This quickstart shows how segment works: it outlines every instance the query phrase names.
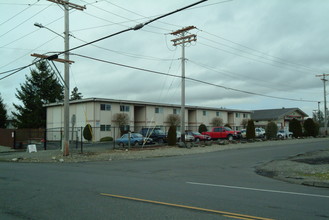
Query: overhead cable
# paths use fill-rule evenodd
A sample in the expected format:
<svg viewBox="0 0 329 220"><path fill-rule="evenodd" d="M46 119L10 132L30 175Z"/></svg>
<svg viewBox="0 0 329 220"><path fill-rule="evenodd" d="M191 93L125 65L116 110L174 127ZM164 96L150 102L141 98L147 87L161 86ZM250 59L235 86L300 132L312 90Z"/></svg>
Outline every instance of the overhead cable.
<svg viewBox="0 0 329 220"><path fill-rule="evenodd" d="M200 83L217 87L237 92L253 95L259 96L276 99L286 100L290 101L307 102L312 102L317 103L320 101L309 100L295 99L291 98L287 98L275 96L268 95L252 92L239 89L232 88L225 86L220 85L189 77L185 77L186 80L188 80ZM101 62L115 65L123 67L137 70L147 72L154 73L160 75L169 76L177 78L182 78L182 76L166 73L161 72L133 66L118 63L104 60L84 55L74 53L70 55L73 55Z"/></svg>
<svg viewBox="0 0 329 220"><path fill-rule="evenodd" d="M138 30L151 23L160 19L168 16L194 6L204 2L208 0L202 0L192 4L176 10L163 15L159 16L144 23L137 24L136 26L125 29L120 31L95 40L87 43L83 44L62 52L58 53L58 55L62 54L78 49L94 43L101 41L114 36L130 31L134 30L134 31Z"/></svg>

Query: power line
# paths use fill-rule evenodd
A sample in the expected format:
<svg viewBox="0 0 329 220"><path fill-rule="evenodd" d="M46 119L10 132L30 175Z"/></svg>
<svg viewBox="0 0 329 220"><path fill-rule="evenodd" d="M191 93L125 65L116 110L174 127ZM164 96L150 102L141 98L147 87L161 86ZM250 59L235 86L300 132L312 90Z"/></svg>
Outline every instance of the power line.
<svg viewBox="0 0 329 220"><path fill-rule="evenodd" d="M36 4L39 0L38 1L32 4L28 4L28 7L25 8L21 11L14 15L8 19L1 23L0 22L0 26L11 20L16 17L20 14L27 10L28 9L32 6Z"/></svg>
<svg viewBox="0 0 329 220"><path fill-rule="evenodd" d="M41 61L42 60L37 60L39 61L36 61L28 65L18 68L16 68L14 72L7 75L1 78L0 79L1 80L2 80L19 72L37 63ZM2 74L1 72L0 74Z"/></svg>
<svg viewBox="0 0 329 220"><path fill-rule="evenodd" d="M148 21L144 23L137 24L136 26L122 30L113 34L111 34L101 38L95 40L70 49L65 51L63 51L57 54L58 55L62 54L78 49L94 43L104 40L108 38L113 37L120 34L130 31L134 30L135 31L139 30L145 26L146 26L153 22L163 18L181 11L186 10L186 9L202 3L208 0L202 0L184 7L171 12L165 14L157 17Z"/></svg>
<svg viewBox="0 0 329 220"><path fill-rule="evenodd" d="M100 49L114 53L130 57L135 58L148 60L165 61L171 61L175 59L169 59L161 58L150 56L141 55L132 53L125 52L114 50L113 50L99 46L95 45L96 44L92 44L90 45ZM74 38L82 42L87 43L89 43L88 42L79 38L75 36L71 35Z"/></svg>
<svg viewBox="0 0 329 220"><path fill-rule="evenodd" d="M310 100L303 100L299 99L287 98L276 96L267 95L248 91L244 90L237 89L208 82L202 80L196 79L189 77L185 77L186 80L188 80L200 83L217 87L233 91L247 94L252 95L260 96L269 98L285 100L291 101L306 102L318 103L318 101ZM81 57L88 59L94 60L96 61L105 63L119 66L123 67L137 70L141 71L148 72L160 75L169 76L177 78L182 78L182 76L166 73L161 72L133 66L122 64L116 62L108 61L88 56L79 54L71 54L73 55Z"/></svg>
<svg viewBox="0 0 329 220"><path fill-rule="evenodd" d="M318 71L311 68L299 63L295 63L281 58L276 56L272 56L260 50L255 49L248 46L242 45L244 44L237 43L231 40L225 38L218 35L216 35L200 29L197 29L200 31L207 34L217 38L225 41L236 45L246 49L260 54L266 56L264 57L269 57L274 59L274 61L284 63L287 65L296 66L294 67L304 68L313 71ZM234 49L236 48L231 47L226 45L226 47L229 47ZM218 44L224 45L226 44L219 43ZM204 38L208 40L210 39ZM240 49L235 49L237 50L239 50ZM198 37L201 38L203 37Z"/></svg>
<svg viewBox="0 0 329 220"><path fill-rule="evenodd" d="M0 36L1 37L5 35L14 30L29 20L39 14L51 6L49 4L48 6L41 10L37 13L27 19L26 19L22 22L6 32L1 35Z"/></svg>

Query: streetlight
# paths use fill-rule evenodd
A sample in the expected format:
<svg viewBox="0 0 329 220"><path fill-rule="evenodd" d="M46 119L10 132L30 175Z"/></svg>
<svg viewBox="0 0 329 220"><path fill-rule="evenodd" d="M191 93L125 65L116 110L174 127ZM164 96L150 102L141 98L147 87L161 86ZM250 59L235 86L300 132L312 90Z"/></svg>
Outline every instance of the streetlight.
<svg viewBox="0 0 329 220"><path fill-rule="evenodd" d="M61 37L64 39L64 36L61 35L49 28L45 26L44 26L40 23L36 23L38 22L34 23L34 26L41 28L44 28L48 30Z"/></svg>

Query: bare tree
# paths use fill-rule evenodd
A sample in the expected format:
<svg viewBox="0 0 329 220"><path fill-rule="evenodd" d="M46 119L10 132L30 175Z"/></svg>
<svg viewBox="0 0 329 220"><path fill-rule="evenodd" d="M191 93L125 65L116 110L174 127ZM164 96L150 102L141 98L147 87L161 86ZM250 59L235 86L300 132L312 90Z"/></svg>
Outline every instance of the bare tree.
<svg viewBox="0 0 329 220"><path fill-rule="evenodd" d="M167 122L168 122L170 126L176 126L176 127L180 125L180 116L175 114L169 114L167 117Z"/></svg>
<svg viewBox="0 0 329 220"><path fill-rule="evenodd" d="M115 123L120 129L121 133L121 136L124 132L125 134L125 129L124 129L126 125L129 125L129 115L125 113L117 113L113 115L113 119L112 119Z"/></svg>
<svg viewBox="0 0 329 220"><path fill-rule="evenodd" d="M212 123L214 127L222 126L223 124L223 119L219 117L215 117L213 118L211 123Z"/></svg>
<svg viewBox="0 0 329 220"><path fill-rule="evenodd" d="M249 119L243 119L241 123L241 125L244 127L242 128L246 128L246 127L248 123Z"/></svg>

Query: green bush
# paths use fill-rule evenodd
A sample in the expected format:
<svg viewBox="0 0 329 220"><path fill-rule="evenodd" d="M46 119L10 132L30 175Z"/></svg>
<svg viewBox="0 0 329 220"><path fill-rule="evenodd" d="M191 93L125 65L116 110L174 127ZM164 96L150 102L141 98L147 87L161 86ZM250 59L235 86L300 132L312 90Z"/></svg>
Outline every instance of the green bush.
<svg viewBox="0 0 329 220"><path fill-rule="evenodd" d="M304 123L304 131L305 129L304 135L307 136L311 136L316 137L318 134L318 127L314 121L312 120L314 119L308 118Z"/></svg>
<svg viewBox="0 0 329 220"><path fill-rule="evenodd" d="M291 120L289 124L289 131L292 132L293 132L293 137L297 138L302 136L302 127L300 121L298 121L298 120L294 118L294 119Z"/></svg>
<svg viewBox="0 0 329 220"><path fill-rule="evenodd" d="M104 137L100 139L100 142L104 142L113 141L113 137Z"/></svg>
<svg viewBox="0 0 329 220"><path fill-rule="evenodd" d="M198 128L199 133L206 132L208 131L206 125L204 124L200 124L199 129Z"/></svg>
<svg viewBox="0 0 329 220"><path fill-rule="evenodd" d="M246 132L246 138L249 139L254 139L256 135L255 134L255 130L254 121L252 120L248 120Z"/></svg>
<svg viewBox="0 0 329 220"><path fill-rule="evenodd" d="M267 125L265 131L266 129L266 135L267 139L272 139L277 137L278 128L276 124L277 123L271 122L270 121Z"/></svg>
<svg viewBox="0 0 329 220"><path fill-rule="evenodd" d="M175 146L177 141L176 132L176 126L170 126L168 131L167 142L168 140L168 145L171 146Z"/></svg>
<svg viewBox="0 0 329 220"><path fill-rule="evenodd" d="M89 141L93 140L92 139L92 126L89 124L88 124L84 127L83 131L83 135L84 139L88 140Z"/></svg>

